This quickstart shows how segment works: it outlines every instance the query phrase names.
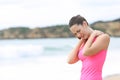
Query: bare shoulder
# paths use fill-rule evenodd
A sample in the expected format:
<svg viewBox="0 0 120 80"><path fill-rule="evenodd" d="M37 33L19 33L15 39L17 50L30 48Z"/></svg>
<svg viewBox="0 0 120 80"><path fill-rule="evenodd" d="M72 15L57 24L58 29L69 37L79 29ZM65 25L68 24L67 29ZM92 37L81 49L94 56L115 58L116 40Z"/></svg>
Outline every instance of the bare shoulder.
<svg viewBox="0 0 120 80"><path fill-rule="evenodd" d="M101 35L97 37L97 40L100 45L101 43L103 47L104 45L104 49L107 49L108 46L110 41L110 36L107 34L101 34Z"/></svg>
<svg viewBox="0 0 120 80"><path fill-rule="evenodd" d="M110 41L110 36L107 34L100 34L102 35L98 36L98 39L105 41Z"/></svg>

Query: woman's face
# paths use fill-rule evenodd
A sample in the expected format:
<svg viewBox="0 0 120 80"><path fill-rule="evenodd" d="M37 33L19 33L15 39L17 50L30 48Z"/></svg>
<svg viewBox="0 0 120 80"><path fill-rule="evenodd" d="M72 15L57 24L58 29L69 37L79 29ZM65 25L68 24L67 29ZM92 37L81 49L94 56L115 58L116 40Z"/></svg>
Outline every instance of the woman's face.
<svg viewBox="0 0 120 80"><path fill-rule="evenodd" d="M70 31L79 39L88 39L89 35L89 33L87 29L88 29L87 26L75 24L76 25L71 26Z"/></svg>

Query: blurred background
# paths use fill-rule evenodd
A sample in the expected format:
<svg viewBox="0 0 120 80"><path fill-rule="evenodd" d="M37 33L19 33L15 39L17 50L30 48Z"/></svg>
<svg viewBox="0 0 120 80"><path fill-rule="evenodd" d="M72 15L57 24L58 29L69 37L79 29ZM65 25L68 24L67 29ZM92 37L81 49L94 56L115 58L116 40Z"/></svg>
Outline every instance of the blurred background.
<svg viewBox="0 0 120 80"><path fill-rule="evenodd" d="M68 24L69 20L71 17L79 14L83 16L88 20L89 24L93 29L97 29L102 31L110 35L111 37L110 45L109 46L106 61L103 68L103 77L104 77L115 74L119 74L120 72L120 62L119 64L120 58L120 10L119 12L120 6L120 0L98 0L100 1L94 0L58 0L60 1L54 0L0 0L0 55L0 80L55 80L79 80L80 76L81 65L81 61L73 65L71 65L67 64L67 57L72 48L77 44L78 40L72 34L69 30Z"/></svg>

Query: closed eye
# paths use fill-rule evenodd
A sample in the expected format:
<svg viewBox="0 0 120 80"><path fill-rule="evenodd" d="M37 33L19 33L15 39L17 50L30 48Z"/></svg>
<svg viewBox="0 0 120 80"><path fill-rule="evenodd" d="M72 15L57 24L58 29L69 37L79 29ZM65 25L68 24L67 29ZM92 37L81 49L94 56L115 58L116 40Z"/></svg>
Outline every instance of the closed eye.
<svg viewBox="0 0 120 80"><path fill-rule="evenodd" d="M73 34L76 35L78 34L76 33L80 33L80 29L76 31L77 32Z"/></svg>
<svg viewBox="0 0 120 80"><path fill-rule="evenodd" d="M75 32L79 33L80 31L80 29Z"/></svg>

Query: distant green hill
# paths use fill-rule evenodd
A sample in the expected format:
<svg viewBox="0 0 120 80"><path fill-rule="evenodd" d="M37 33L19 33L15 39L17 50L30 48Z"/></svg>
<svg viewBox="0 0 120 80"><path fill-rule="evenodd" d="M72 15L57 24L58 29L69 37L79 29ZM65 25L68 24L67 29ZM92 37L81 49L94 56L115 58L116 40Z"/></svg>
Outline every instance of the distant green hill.
<svg viewBox="0 0 120 80"><path fill-rule="evenodd" d="M55 26L50 26L39 28L41 27L37 27L33 29L31 29L27 27L14 27L6 29L0 31L0 39L29 39L44 38L63 38L74 37L72 33L70 31L68 25L53 25ZM97 29L109 34L110 36L119 37L120 37L120 18L112 21L98 21L91 24L90 25L93 29Z"/></svg>
<svg viewBox="0 0 120 80"><path fill-rule="evenodd" d="M94 29L97 29L109 34L110 35L116 37L120 37L120 18L112 21L104 21L106 22L102 21L98 21L92 24L91 23L91 27Z"/></svg>
<svg viewBox="0 0 120 80"><path fill-rule="evenodd" d="M27 27L17 27L6 29L0 31L0 39L27 39L42 38L58 38L63 37L61 38L73 37L73 36L68 27L68 25L55 25L55 26L41 27L43 28L37 27L33 29L31 29Z"/></svg>

